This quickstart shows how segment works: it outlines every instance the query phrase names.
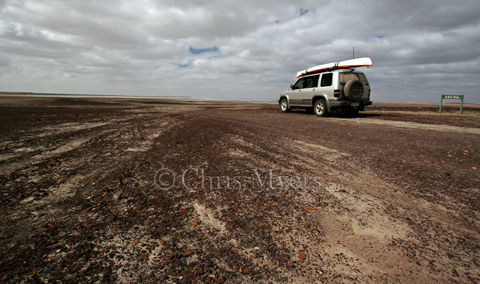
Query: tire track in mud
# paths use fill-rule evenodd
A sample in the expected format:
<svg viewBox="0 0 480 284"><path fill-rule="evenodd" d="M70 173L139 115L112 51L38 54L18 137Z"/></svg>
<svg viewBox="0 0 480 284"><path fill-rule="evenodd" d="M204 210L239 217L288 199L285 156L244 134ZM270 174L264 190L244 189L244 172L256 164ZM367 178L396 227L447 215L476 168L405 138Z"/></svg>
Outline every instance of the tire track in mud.
<svg viewBox="0 0 480 284"><path fill-rule="evenodd" d="M468 134L480 135L480 128L464 127L447 125L437 124L428 124L415 122L399 121L379 119L365 118L354 118L349 120L341 119L329 119L333 121L338 121L350 123L367 124L379 125L386 126L394 127L411 129L432 131L447 132L461 133Z"/></svg>
<svg viewBox="0 0 480 284"><path fill-rule="evenodd" d="M54 126L50 125L38 132L42 139L49 139L55 143L48 143L53 146L45 147L43 151L36 151L37 155L27 158L20 156L14 157L16 161L4 164L1 177L2 191L2 208L0 212L3 217L0 226L4 228L15 228L15 231L5 230L0 241L7 252L27 241L33 236L42 236L50 230L44 224L62 224L67 227L75 223L79 210L77 206L72 206L73 200L77 200L90 191L89 187L94 187L103 180L110 179L110 175L135 162L135 157L148 150L153 146L155 138L168 128L173 127L179 122L167 116L161 116L157 115L152 116L147 114L120 120L114 119L110 122L95 123L84 125L75 122ZM53 253L47 257L56 257L60 261L66 253ZM22 142L35 140L35 136L28 136ZM89 220L80 218L80 224ZM71 232L78 234L77 227ZM66 130L66 125L75 126ZM51 133L43 132L47 129L51 129Z"/></svg>
<svg viewBox="0 0 480 284"><path fill-rule="evenodd" d="M474 135L464 132L432 131L421 128L386 127L380 124L356 123L334 118L320 119L299 113L281 114L268 107L261 108L244 106L196 108L170 106L143 108L136 104L137 109L124 111L125 119L111 121L105 116L60 124L80 128L73 132L41 137L41 151L33 151L31 156L44 154L39 164L19 168L2 180L4 185L1 228L7 228L0 241L6 252L0 269L11 268L12 279L66 280L135 282L152 280L170 282L195 280L204 282L221 281L247 282L266 281L286 283L323 281L328 282L404 282L465 281L478 279L479 214L474 199L476 178L462 165L477 160L478 155ZM213 182L202 189L202 177L191 172L187 179L190 189L179 183L167 192L152 186L155 171L164 167L172 169L180 182L182 171L189 168L203 169ZM451 143L462 149L449 152L445 163L436 160ZM430 169L451 173L453 181L440 181ZM239 176L240 186L227 186L224 176ZM268 182L270 168L274 178L272 189ZM89 139L77 144L68 144L75 139ZM461 191L448 190L454 183ZM416 167L428 169L421 173L415 171ZM309 178L307 186L303 186L303 177ZM15 263L24 263L25 270ZM97 123L109 123L89 128Z"/></svg>
<svg viewBox="0 0 480 284"><path fill-rule="evenodd" d="M470 264L476 256L474 244L480 240L478 231L479 225L478 219L471 218L471 211L448 198L437 202L428 201L419 196L405 194L404 188L381 178L357 159L349 158L352 149L343 153L333 148L328 148L318 143L316 148L309 137L305 142L297 139L306 135L295 130L286 123L278 129L288 130L278 135L277 140L283 140L287 137L295 137L295 142L286 142L285 147L278 149L286 158L278 160L277 154L274 165L299 164L297 170L304 170L308 168L324 178L322 193L330 196L322 207L323 214L316 222L322 224L328 243L328 249L316 248L316 255L335 255L337 261L326 265L330 268L339 267L330 271L330 278L341 275L341 279L353 279L367 281L372 278L381 281L392 280L391 275L397 275L396 280L411 281L414 274L416 281L454 279L456 272L471 278L475 275ZM478 129L459 127L428 126L416 123L397 123L402 127L406 126L416 130L430 129L467 134L477 133ZM258 160L260 151L241 148L234 146L231 152L232 156L253 162ZM464 242L465 250L452 252L451 243ZM340 120L330 118L323 122L332 127ZM253 125L248 117L242 116L239 120L246 125ZM265 152L272 152L268 147L256 144L254 148L263 148ZM380 121L374 124L392 126L391 122ZM447 272L442 276L437 275L442 266ZM256 125L261 129L272 120ZM340 143L337 149L342 149L345 143ZM458 230L458 223L466 225ZM395 266L398 262L403 263L402 267ZM305 200L313 200L310 196ZM436 239L432 243L432 235ZM452 275L448 271L456 271ZM327 157L333 153L333 157ZM440 235L443 241L439 240Z"/></svg>
<svg viewBox="0 0 480 284"><path fill-rule="evenodd" d="M345 279L367 280L363 276L367 270L371 275L378 275L378 268L366 270L365 257L383 249L390 238L401 238L404 224L392 228L392 222L381 215L368 216L368 212L382 209L381 202L374 206L367 204L372 203L371 198L363 202L354 199L346 204L344 198L339 197L340 191L333 189L331 184L322 183L320 187L303 190L283 189L283 192L249 187L239 189L226 195L215 192L207 192L208 207L215 208L212 214L223 218L220 222L232 224L240 213L242 221L250 223L250 227L266 228L276 236L275 241L266 243L262 238L250 236L248 243L238 242L234 236L249 234L250 230L242 227L227 226L226 239L235 244L237 250L235 254L246 262L258 252L263 253L273 246L282 252L284 260L279 262L275 255L266 254L258 260L255 256L249 266L256 265L268 270L271 263L277 266L298 266L298 275L308 279L317 279L321 277L334 278L340 275ZM334 179L338 174L338 170L333 166L338 164L340 158L350 155L323 146L297 140L263 144L261 140L253 140L248 134L253 132L236 125L234 133L222 133L222 128L216 129L216 136L224 138L215 142L231 151L221 151L222 147L218 150L226 156L235 160L237 170L259 169L263 171L275 161L273 166L279 175L309 175L331 173L327 179ZM363 248L362 255L353 254L351 246L325 247L320 240L329 241L336 236L338 240L344 240L330 231L326 233L332 224L342 225L338 222L324 222L339 213L335 210L345 213L351 211L347 225L355 228L349 231L349 235L359 235L350 245L354 244L359 240L369 240L371 246ZM204 251L216 250L216 258L222 258L222 253L215 244L219 237L205 240ZM378 239L378 234L368 238L377 229L388 237ZM288 280L291 275L278 272L282 275L279 280ZM336 266L341 267L353 266L352 270L344 269L329 269ZM239 208L230 202L233 200L242 200ZM370 218L370 222L357 220L363 215ZM337 256L335 260L330 260L324 256L329 254ZM247 204L257 210L249 210L241 204ZM226 210L235 210L235 215L225 213ZM200 126L202 118L194 123ZM263 218L258 218L258 211L263 216ZM391 260L390 264L395 263L398 259ZM186 148L193 150L187 143ZM179 129L180 133L187 129ZM211 125L213 119L208 119ZM223 207L219 211L218 206ZM344 254L349 251L348 256ZM311 157L306 159L301 157Z"/></svg>
<svg viewBox="0 0 480 284"><path fill-rule="evenodd" d="M312 223L321 230L317 233L302 229L285 234L281 226L273 229L283 242L283 246L290 248L289 255L295 255L302 253L307 255L308 262L303 263L307 270L313 271L319 267L324 267L322 271L305 277L318 278L322 277L333 278L340 275L344 279L367 281L369 276L381 280L381 275L385 273L403 274L403 279L408 279L406 271L414 270L413 265L407 265L401 269L395 269L398 262L408 263L407 257L402 256L401 250L392 248L388 243L394 239L407 239L407 232L412 231L407 224L396 221L385 213L387 205L379 200L368 195L356 193L353 189L345 186L345 181L337 179L342 175L340 168L348 171L343 163L342 158L350 155L333 149L301 141L287 142L280 152L289 153L284 159L276 159L276 163L280 165L293 164L296 168L293 173L311 176L322 177L315 188L307 190L294 190L293 197L286 194L286 198L293 201L287 208L291 206L300 207L307 215L306 225ZM243 158L250 159L249 163L258 163L258 146L253 145L250 150L244 150ZM298 222L293 215L289 218L284 214L271 219L281 219L283 223L292 225ZM370 258L375 255L385 258L383 263L370 264ZM277 168L280 173L286 174L285 169ZM368 243L369 245L359 247L358 243ZM347 180L359 180L354 175ZM427 279L425 275L417 280ZM322 200L322 205L317 204L318 200ZM234 141L243 141L237 137ZM357 168L351 164L351 169ZM329 244L323 244L322 239ZM243 142L244 146L250 144ZM327 178L324 173L329 173ZM236 149L235 144L232 148Z"/></svg>

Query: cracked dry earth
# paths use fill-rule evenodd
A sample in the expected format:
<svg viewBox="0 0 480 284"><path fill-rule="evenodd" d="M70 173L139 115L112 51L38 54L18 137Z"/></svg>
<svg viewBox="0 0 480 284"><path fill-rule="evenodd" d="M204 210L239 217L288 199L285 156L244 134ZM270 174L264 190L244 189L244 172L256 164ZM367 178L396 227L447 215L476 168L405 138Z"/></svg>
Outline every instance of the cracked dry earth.
<svg viewBox="0 0 480 284"><path fill-rule="evenodd" d="M405 111L371 108L355 119L337 116L321 118L302 112L281 113L276 106L197 103L171 103L141 100L47 99L3 99L1 103L0 194L0 276L2 281L51 282L55 281L82 282L240 282L295 283L404 282L480 282L480 177L480 112L472 109L464 114Z"/></svg>

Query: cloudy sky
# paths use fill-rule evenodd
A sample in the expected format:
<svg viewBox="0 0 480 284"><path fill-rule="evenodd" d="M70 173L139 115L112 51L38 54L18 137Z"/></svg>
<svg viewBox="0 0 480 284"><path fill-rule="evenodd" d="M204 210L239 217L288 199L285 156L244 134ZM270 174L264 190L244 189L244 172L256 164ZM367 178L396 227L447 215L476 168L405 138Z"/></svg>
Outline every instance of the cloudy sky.
<svg viewBox="0 0 480 284"><path fill-rule="evenodd" d="M465 94L467 102L480 102L480 4L479 0L467 1L396 1L392 0L340 1L228 0L214 1L134 0L130 1L66 0L0 0L0 91L17 91L207 97L224 98L274 99L295 80L296 72L311 66L351 58L353 45L356 57L371 57L375 65L371 68L363 68L372 86L372 99L395 101L438 101L441 93Z"/></svg>

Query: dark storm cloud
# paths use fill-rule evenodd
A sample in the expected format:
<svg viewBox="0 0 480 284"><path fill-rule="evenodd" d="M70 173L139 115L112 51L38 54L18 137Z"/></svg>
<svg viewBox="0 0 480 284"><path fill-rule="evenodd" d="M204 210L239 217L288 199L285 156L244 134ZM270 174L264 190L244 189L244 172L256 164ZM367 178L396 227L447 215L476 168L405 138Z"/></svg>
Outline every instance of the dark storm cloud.
<svg viewBox="0 0 480 284"><path fill-rule="evenodd" d="M276 98L280 90L292 83L298 70L317 64L351 58L353 45L357 56L370 56L375 66L365 71L373 87L373 99L378 100L425 100L436 101L441 92L463 92L469 101L480 101L478 78L480 66L480 6L477 1L284 1L277 0L255 1L175 1L171 0L105 1L53 1L0 0L0 85L3 90L116 93L140 95L183 95L208 97Z"/></svg>

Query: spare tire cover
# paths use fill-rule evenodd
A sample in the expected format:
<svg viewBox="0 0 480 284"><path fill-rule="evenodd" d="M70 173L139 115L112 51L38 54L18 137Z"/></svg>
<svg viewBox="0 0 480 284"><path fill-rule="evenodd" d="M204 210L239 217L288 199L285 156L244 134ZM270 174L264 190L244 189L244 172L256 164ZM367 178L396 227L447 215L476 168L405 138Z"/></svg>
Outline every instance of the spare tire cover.
<svg viewBox="0 0 480 284"><path fill-rule="evenodd" d="M357 100L361 98L364 93L364 87L361 81L357 80L350 80L345 84L344 89L344 93L346 97L350 99Z"/></svg>

